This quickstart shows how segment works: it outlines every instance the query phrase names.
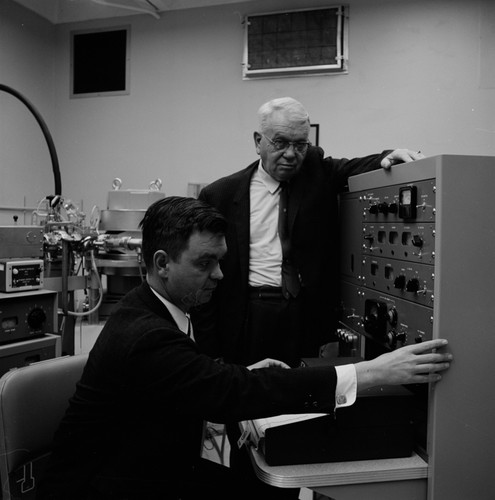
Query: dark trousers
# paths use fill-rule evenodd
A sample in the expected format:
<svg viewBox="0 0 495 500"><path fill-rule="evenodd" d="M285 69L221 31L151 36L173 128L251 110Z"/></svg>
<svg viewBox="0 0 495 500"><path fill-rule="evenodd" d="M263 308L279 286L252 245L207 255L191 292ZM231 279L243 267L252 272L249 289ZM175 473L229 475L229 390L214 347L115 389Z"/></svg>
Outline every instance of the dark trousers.
<svg viewBox="0 0 495 500"><path fill-rule="evenodd" d="M304 293L296 299L285 299L281 293L264 295L252 290L248 310L247 319L239 346L241 359L233 361L238 362L243 362L248 365L269 357L283 361L293 366L298 365L300 357L307 355L305 343L310 339L305 335L305 315L306 303ZM317 356L317 348L313 354Z"/></svg>
<svg viewBox="0 0 495 500"><path fill-rule="evenodd" d="M284 361L292 366L297 366L303 350L304 340L304 295L295 299L285 299L281 293L269 293L265 294L252 290L249 306L248 319L241 344L243 362L248 365L268 357ZM230 467L233 473L237 486L237 499L242 500L256 500L260 499L281 500L297 500L300 492L299 488L280 488L269 485L257 478L245 445L240 450L237 445L237 441L240 436L240 432L237 422L226 426L231 449L230 458Z"/></svg>
<svg viewBox="0 0 495 500"><path fill-rule="evenodd" d="M91 490L85 500L201 500L205 499L224 500L231 500L237 497L237 486L234 480L234 476L232 472L229 468L205 459L201 459L184 488L179 491L173 491L161 489L156 491L139 492L133 493L115 494L99 492L95 489Z"/></svg>

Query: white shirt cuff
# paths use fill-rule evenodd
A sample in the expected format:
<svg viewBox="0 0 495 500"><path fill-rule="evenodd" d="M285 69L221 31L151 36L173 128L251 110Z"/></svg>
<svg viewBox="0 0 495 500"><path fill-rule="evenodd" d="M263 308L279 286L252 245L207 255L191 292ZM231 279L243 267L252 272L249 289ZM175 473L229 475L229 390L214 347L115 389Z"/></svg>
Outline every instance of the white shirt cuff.
<svg viewBox="0 0 495 500"><path fill-rule="evenodd" d="M357 378L355 366L352 363L347 365L341 365L335 367L337 375L337 381L335 397L335 408L343 407L353 405L356 399L357 387Z"/></svg>

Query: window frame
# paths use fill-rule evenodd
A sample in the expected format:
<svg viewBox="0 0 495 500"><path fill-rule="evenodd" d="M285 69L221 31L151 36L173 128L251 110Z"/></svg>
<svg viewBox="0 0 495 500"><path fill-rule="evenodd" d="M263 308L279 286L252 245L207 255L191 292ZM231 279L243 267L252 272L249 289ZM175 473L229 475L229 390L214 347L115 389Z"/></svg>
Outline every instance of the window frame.
<svg viewBox="0 0 495 500"><path fill-rule="evenodd" d="M107 96L121 96L130 94L130 49L131 25L120 25L120 26L74 30L70 32L70 99ZM125 55L120 62L124 72L123 82L123 88L115 88L111 90L97 90L85 92L75 90L76 84L76 52L76 37L85 36L97 35L116 32L125 32ZM118 48L122 50L122 46Z"/></svg>
<svg viewBox="0 0 495 500"><path fill-rule="evenodd" d="M264 78L319 75L344 74L348 74L348 24L349 18L347 5L334 5L324 7L299 9L252 14L246 15L243 20L244 30L244 46L242 64L242 75L244 80ZM255 69L253 70L249 69L249 33L250 19L257 17L290 14L301 12L328 10L335 10L338 17L336 40L337 54L335 64L328 64L269 68Z"/></svg>

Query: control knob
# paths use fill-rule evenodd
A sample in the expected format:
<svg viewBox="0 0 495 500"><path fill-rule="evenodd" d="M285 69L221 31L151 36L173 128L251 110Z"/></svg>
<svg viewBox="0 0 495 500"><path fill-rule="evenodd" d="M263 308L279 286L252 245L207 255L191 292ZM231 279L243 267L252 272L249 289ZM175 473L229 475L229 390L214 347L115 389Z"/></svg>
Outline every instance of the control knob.
<svg viewBox="0 0 495 500"><path fill-rule="evenodd" d="M27 322L30 328L37 330L41 329L47 319L45 311L39 307L35 307L28 313L27 318Z"/></svg>
<svg viewBox="0 0 495 500"><path fill-rule="evenodd" d="M388 320L391 326L396 326L398 320L398 316L397 311L395 307L392 307L392 308L388 310Z"/></svg>
<svg viewBox="0 0 495 500"><path fill-rule="evenodd" d="M416 247L421 248L423 245L423 239L418 235L414 235L412 239L412 245Z"/></svg>
<svg viewBox="0 0 495 500"><path fill-rule="evenodd" d="M394 330L388 334L389 342L392 346L396 346L399 342L403 344L406 342L406 333L404 332L398 332Z"/></svg>
<svg viewBox="0 0 495 500"><path fill-rule="evenodd" d="M414 293L417 293L420 287L420 284L418 279L417 278L413 278L409 280L406 285L406 291Z"/></svg>
<svg viewBox="0 0 495 500"><path fill-rule="evenodd" d="M396 214L398 211L398 205L395 203L390 203L388 207L388 211L393 214Z"/></svg>
<svg viewBox="0 0 495 500"><path fill-rule="evenodd" d="M389 210L389 207L387 203L383 202L378 204L378 212L385 214L385 215L388 214Z"/></svg>

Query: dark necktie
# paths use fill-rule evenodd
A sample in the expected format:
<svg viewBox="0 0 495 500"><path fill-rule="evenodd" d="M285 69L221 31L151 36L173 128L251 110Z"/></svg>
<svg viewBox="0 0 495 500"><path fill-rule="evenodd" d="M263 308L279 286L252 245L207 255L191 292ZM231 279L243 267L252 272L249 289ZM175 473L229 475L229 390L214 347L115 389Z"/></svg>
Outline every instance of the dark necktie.
<svg viewBox="0 0 495 500"><path fill-rule="evenodd" d="M289 187L287 182L280 182L280 189L279 214L278 229L282 250L282 289L283 295L287 298L290 296L296 297L300 290L300 283L297 271L291 261L291 244L289 232L288 213L288 203Z"/></svg>

